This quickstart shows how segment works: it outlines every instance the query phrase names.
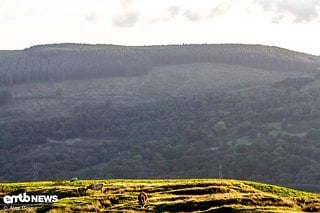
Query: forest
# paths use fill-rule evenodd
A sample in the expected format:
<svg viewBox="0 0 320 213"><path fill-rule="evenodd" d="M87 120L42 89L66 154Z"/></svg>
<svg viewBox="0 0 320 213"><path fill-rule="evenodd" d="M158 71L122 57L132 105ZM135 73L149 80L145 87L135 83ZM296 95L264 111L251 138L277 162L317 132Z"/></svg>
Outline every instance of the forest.
<svg viewBox="0 0 320 213"><path fill-rule="evenodd" d="M306 55L280 48L257 45L218 44L216 45L175 45L136 47L132 47L111 45L57 44L53 45L43 45L35 46L19 51L0 51L0 86L11 85L41 81L50 81L119 76L130 76L146 74L153 66L157 66L173 64L188 64L206 62L223 63L239 65L270 70L287 71L299 70L303 69L308 72L318 69L318 58L314 56Z"/></svg>
<svg viewBox="0 0 320 213"><path fill-rule="evenodd" d="M35 46L17 53L0 53L0 73L1 77L0 98L0 161L1 181L69 179L73 177L88 178L232 178L266 182L320 193L320 84L319 57L290 51L274 47L231 45L195 45L140 47L94 46L58 44L50 46ZM228 64L236 70L248 70L249 74L257 70L270 74L272 80L241 82L237 85L208 88L191 93L193 86L187 94L157 96L147 93L144 86L134 91L143 91L133 98L133 92L124 97L113 96L101 98L84 92L80 99L64 85L77 80L90 83L90 88L98 87L93 78L113 79L118 87L125 85L119 81L139 80L144 76L155 75L154 67L176 69L186 69L180 64L198 64L200 63ZM38 113L31 113L23 107L26 102L34 108L39 108ZM58 85L60 90L40 91L41 86L51 88L51 84ZM164 79L156 78L158 84L166 84L172 77ZM58 109L42 107L45 102L49 107L58 102ZM114 93L112 84L104 93ZM157 84L151 84L156 92L160 90ZM194 76L199 75L200 70L194 70ZM110 84L109 80L102 80L103 84ZM215 72L224 72L218 67ZM25 92L26 88L36 92ZM220 80L215 73L216 81ZM124 88L125 92L132 90Z"/></svg>

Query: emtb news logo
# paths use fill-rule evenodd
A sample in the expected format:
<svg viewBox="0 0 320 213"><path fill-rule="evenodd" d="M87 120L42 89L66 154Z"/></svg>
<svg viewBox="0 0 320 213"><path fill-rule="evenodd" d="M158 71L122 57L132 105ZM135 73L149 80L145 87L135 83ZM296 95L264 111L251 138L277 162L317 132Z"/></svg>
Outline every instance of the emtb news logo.
<svg viewBox="0 0 320 213"><path fill-rule="evenodd" d="M47 203L58 202L58 196L56 195L27 195L26 193L22 193L18 195L8 195L4 196L3 201L4 203L9 205L12 204L18 204L16 203L23 204L42 203Z"/></svg>

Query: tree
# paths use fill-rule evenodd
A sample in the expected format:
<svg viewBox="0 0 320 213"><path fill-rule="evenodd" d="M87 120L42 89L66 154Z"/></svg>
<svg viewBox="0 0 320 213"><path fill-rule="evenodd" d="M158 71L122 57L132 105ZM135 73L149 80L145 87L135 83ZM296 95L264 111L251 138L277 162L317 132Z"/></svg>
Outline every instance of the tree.
<svg viewBox="0 0 320 213"><path fill-rule="evenodd" d="M287 130L289 124L287 120L285 119L284 118L281 122L281 129Z"/></svg>
<svg viewBox="0 0 320 213"><path fill-rule="evenodd" d="M3 105L9 103L12 99L13 97L10 91L6 90L0 90L0 105Z"/></svg>
<svg viewBox="0 0 320 213"><path fill-rule="evenodd" d="M312 128L311 129L307 131L306 136L308 139L313 139L315 140L319 138L320 136L320 129Z"/></svg>
<svg viewBox="0 0 320 213"><path fill-rule="evenodd" d="M57 97L61 97L63 93L63 90L61 88L57 88L55 92L55 93Z"/></svg>
<svg viewBox="0 0 320 213"><path fill-rule="evenodd" d="M224 121L220 121L216 123L213 128L214 132L218 135L221 135L225 133L227 129L227 128Z"/></svg>

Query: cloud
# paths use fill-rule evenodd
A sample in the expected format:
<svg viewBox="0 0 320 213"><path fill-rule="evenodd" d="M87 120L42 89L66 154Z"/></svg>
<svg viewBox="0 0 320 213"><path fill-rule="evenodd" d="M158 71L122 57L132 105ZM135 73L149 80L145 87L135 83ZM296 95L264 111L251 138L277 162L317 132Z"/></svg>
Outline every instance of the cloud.
<svg viewBox="0 0 320 213"><path fill-rule="evenodd" d="M119 0L119 3L122 8L129 8L133 6L136 2L138 0Z"/></svg>
<svg viewBox="0 0 320 213"><path fill-rule="evenodd" d="M132 4L135 0L119 0L120 5L125 6Z"/></svg>
<svg viewBox="0 0 320 213"><path fill-rule="evenodd" d="M190 9L187 9L184 14L185 17L189 20L195 22L193 21L198 21L202 18L200 13L195 12Z"/></svg>
<svg viewBox="0 0 320 213"><path fill-rule="evenodd" d="M112 22L114 26L119 27L133 27L138 21L139 16L139 12L127 12L127 13L119 15L114 16Z"/></svg>
<svg viewBox="0 0 320 213"><path fill-rule="evenodd" d="M147 18L146 20L148 24L157 24L167 22L171 22L179 16L181 8L177 6L172 6L162 11L161 14L155 15L154 14Z"/></svg>
<svg viewBox="0 0 320 213"><path fill-rule="evenodd" d="M305 1L297 0L255 0L256 3L261 6L264 11L273 13L272 23L278 23L282 21L286 16L288 16L292 17L294 22L296 23L309 22L315 19L319 16L319 12L318 8L320 5L320 1L318 0L303 0Z"/></svg>
<svg viewBox="0 0 320 213"><path fill-rule="evenodd" d="M217 7L212 8L210 12L209 13L208 18L214 18L224 15L231 6L231 2L227 2L229 3L221 3L216 6Z"/></svg>
<svg viewBox="0 0 320 213"><path fill-rule="evenodd" d="M34 15L34 13L32 9L28 9L24 11L23 15L29 17L33 15Z"/></svg>
<svg viewBox="0 0 320 213"><path fill-rule="evenodd" d="M167 10L170 15L171 18L176 18L179 14L181 9L179 8L181 7L175 6L171 6L171 7L167 9L169 10Z"/></svg>
<svg viewBox="0 0 320 213"><path fill-rule="evenodd" d="M84 19L89 22L96 22L98 18L99 17L94 14L88 14L84 16Z"/></svg>
<svg viewBox="0 0 320 213"><path fill-rule="evenodd" d="M210 6L200 11L197 11L190 9L185 10L184 16L189 20L192 21L199 21L203 20L216 18L224 15L229 11L232 6L234 2L234 0L226 0L224 1L220 1L220 3L218 3L210 9Z"/></svg>
<svg viewBox="0 0 320 213"><path fill-rule="evenodd" d="M284 15L282 14L277 14L279 15L274 15L274 16L271 20L272 23L277 24L278 24L285 19Z"/></svg>

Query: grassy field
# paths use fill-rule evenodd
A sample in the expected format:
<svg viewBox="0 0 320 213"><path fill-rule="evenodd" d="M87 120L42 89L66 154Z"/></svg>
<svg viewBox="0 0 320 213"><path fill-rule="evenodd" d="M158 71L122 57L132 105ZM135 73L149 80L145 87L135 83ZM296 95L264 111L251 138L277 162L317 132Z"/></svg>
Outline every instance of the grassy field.
<svg viewBox="0 0 320 213"><path fill-rule="evenodd" d="M2 196L10 194L19 194L25 192L29 195L58 195L59 201L50 205L36 206L32 207L28 206L24 211L35 212L299 212L303 211L310 212L320 212L320 195L255 182L218 179L183 179L169 180L164 179L160 180L79 180L74 182L59 180L54 181L36 182L4 183L0 185L1 209L4 207ZM85 196L80 196L77 190L80 187L86 187L92 183L104 183L103 191L97 191L89 190ZM137 196L142 191L146 192L148 196L147 204L144 209L141 209L138 203Z"/></svg>

